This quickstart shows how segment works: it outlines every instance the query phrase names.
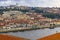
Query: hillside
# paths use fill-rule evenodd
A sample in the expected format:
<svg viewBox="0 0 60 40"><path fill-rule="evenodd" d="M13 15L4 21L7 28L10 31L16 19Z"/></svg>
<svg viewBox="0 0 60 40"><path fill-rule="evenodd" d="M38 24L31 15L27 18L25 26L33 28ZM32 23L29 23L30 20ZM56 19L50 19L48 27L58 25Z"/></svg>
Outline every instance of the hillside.
<svg viewBox="0 0 60 40"><path fill-rule="evenodd" d="M53 19L57 19L55 18L60 19L60 8L52 8L44 7L46 8L42 7L33 7L21 6L5 6L7 7L2 6L1 8L0 6L0 14L3 14L4 11L19 11L23 12L24 15L26 12L31 13L38 13L44 16L45 17L52 18Z"/></svg>

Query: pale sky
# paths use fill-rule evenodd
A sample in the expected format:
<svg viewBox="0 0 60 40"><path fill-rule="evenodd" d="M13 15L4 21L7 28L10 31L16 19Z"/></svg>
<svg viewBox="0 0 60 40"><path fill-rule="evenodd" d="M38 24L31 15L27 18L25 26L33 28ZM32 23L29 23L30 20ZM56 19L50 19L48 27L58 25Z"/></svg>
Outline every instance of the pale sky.
<svg viewBox="0 0 60 40"><path fill-rule="evenodd" d="M15 5L17 2L19 6L27 6L40 7L60 7L60 0L0 0L0 6L4 6L11 5Z"/></svg>

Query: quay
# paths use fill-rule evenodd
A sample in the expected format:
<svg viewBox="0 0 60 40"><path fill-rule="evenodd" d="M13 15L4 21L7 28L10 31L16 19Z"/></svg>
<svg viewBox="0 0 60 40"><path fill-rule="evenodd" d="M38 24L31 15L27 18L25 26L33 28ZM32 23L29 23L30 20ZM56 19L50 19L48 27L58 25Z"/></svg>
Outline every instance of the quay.
<svg viewBox="0 0 60 40"><path fill-rule="evenodd" d="M43 29L47 28L52 29L56 27L34 27L36 28L32 27L34 28L30 27L22 27L10 28L11 27L7 28L0 29L0 33L4 33L13 32L24 31L35 30L39 29Z"/></svg>

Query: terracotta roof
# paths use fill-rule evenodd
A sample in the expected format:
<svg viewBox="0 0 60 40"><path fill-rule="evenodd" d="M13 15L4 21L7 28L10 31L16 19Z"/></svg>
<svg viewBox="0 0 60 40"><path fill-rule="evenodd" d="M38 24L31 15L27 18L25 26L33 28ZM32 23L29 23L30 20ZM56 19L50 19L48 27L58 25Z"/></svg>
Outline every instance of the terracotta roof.
<svg viewBox="0 0 60 40"><path fill-rule="evenodd" d="M57 34L53 34L42 38L36 39L39 40L60 40L60 33L55 33Z"/></svg>
<svg viewBox="0 0 60 40"><path fill-rule="evenodd" d="M0 39L3 40L28 40L30 39L20 38L22 37L17 37L9 35L5 35L4 33L4 35L0 34Z"/></svg>

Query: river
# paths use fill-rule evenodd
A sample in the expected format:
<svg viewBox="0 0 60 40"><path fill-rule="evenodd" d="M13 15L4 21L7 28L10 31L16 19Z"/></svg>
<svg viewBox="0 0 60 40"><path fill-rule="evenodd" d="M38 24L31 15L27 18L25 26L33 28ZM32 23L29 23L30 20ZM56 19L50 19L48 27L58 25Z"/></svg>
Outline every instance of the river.
<svg viewBox="0 0 60 40"><path fill-rule="evenodd" d="M55 31L60 32L60 28L58 27L59 28L49 29L48 28L44 29L34 30L21 32L13 32L15 33L11 32L7 33L3 33L1 34L6 34L16 36L26 38L33 40L35 40L39 38L40 38L53 34L57 32Z"/></svg>

